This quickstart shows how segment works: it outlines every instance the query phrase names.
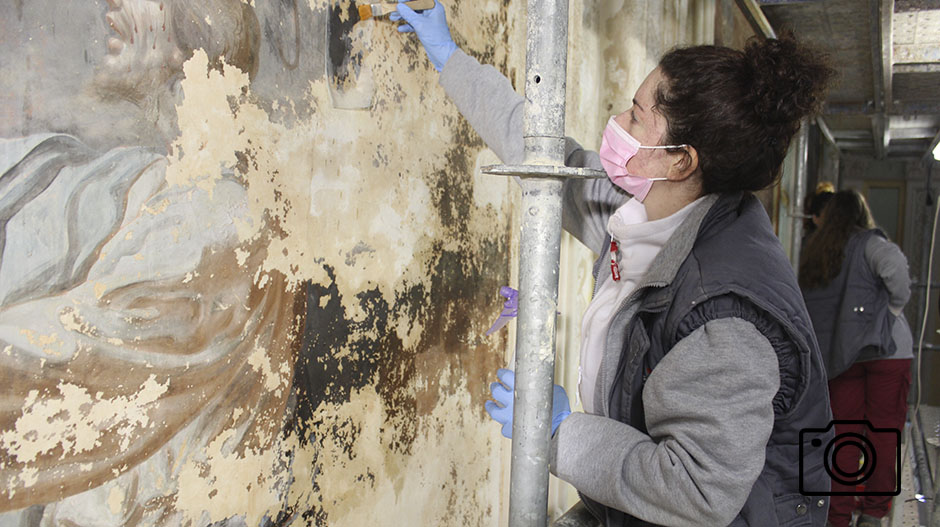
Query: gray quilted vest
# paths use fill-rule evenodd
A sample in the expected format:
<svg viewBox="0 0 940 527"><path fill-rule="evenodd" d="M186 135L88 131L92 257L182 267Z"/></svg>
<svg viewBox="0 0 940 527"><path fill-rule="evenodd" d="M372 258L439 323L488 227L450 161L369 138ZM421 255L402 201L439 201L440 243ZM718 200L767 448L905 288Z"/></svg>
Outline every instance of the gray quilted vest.
<svg viewBox="0 0 940 527"><path fill-rule="evenodd" d="M770 341L778 357L781 387L774 399L775 423L766 448L765 464L733 526L825 526L828 509L827 496L801 494L801 490L822 495L830 489L830 479L823 467L823 450L810 444L811 438L823 438L823 446L833 438L826 373L796 278L760 202L750 193L722 194L702 221L695 244L670 285L645 291L639 308L626 330L628 335L610 397L610 416L646 432L642 395L643 384L651 371L677 342L708 321L733 316L752 322ZM585 498L586 505L609 527L653 525ZM827 430L819 434L800 434L807 429ZM805 443L801 460L800 439Z"/></svg>

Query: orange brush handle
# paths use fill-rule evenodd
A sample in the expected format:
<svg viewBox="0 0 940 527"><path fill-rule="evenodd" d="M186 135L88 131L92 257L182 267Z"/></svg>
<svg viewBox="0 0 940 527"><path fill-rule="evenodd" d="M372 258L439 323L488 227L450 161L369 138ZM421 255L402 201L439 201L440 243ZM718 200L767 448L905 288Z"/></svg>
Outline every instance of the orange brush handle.
<svg viewBox="0 0 940 527"><path fill-rule="evenodd" d="M357 6L358 11L360 20L369 20L372 16L372 10L371 5L367 4Z"/></svg>

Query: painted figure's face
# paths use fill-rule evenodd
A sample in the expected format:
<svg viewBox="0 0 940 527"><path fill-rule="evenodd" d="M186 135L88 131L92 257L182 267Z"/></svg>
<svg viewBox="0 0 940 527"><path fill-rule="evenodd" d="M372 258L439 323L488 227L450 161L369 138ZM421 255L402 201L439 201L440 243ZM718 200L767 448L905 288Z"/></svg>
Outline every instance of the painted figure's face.
<svg viewBox="0 0 940 527"><path fill-rule="evenodd" d="M117 86L124 85L131 93L155 87L157 83L162 83L181 70L183 59L182 53L174 40L169 12L170 6L167 1L139 0L107 0L110 9L105 18L116 35L108 40L108 54L101 75L112 78L102 80Z"/></svg>

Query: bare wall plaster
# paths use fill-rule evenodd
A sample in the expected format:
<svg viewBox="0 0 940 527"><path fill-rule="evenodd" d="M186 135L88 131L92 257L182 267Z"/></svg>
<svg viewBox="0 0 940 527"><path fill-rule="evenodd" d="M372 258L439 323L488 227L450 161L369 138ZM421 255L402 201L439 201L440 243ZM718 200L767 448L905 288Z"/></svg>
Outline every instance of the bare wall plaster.
<svg viewBox="0 0 940 527"><path fill-rule="evenodd" d="M501 305L496 289L510 280L513 187L474 172L483 145L436 84L437 76L417 43L383 22L363 23L353 36L371 86L366 110L336 109L325 73L327 0L214 0L203 2L124 0L77 2L39 0L6 2L0 9L2 85L0 136L0 384L0 525L375 525L493 525L498 515L502 439L481 410L493 370L501 365L506 338L481 336ZM451 2L446 3L455 38L464 49L516 77L524 8L495 1Z"/></svg>

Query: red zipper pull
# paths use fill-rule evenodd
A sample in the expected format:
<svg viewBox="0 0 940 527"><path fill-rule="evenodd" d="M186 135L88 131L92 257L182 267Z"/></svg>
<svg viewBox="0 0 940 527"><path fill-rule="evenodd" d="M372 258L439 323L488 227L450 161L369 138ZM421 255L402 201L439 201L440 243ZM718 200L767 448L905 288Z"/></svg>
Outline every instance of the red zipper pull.
<svg viewBox="0 0 940 527"><path fill-rule="evenodd" d="M618 245L615 240L611 239L610 251L612 279L615 281L620 281L621 277L618 263L617 258Z"/></svg>

